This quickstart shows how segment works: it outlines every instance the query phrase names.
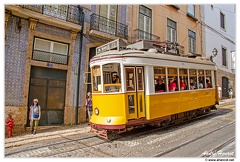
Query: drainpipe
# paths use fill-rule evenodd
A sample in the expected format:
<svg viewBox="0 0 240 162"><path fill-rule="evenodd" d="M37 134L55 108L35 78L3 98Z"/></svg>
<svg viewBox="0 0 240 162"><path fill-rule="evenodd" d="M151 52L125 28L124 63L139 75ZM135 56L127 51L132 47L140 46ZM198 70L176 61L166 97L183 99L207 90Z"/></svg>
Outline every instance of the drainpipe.
<svg viewBox="0 0 240 162"><path fill-rule="evenodd" d="M78 125L78 113L79 97L79 91L80 79L80 75L81 59L82 48L83 38L84 22L84 15L85 17L83 10L80 6L81 5L78 5L80 17L80 21L83 23L81 24L82 28L80 34L80 40L79 55L78 66L77 81L76 99L76 108L75 121L75 125Z"/></svg>

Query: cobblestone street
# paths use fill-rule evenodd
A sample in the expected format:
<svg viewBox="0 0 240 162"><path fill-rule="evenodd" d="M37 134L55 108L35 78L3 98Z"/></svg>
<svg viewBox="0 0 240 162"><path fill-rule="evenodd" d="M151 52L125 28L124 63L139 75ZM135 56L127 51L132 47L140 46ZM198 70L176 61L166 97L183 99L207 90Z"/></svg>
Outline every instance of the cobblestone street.
<svg viewBox="0 0 240 162"><path fill-rule="evenodd" d="M81 125L69 127L70 126L52 128L50 129L42 129L35 135L33 135L28 132L22 134L14 137L5 139L5 156L8 157L153 157L160 153L164 153L164 157L200 157L203 152L218 145L219 140L213 140L218 138L222 141L235 137L235 124L234 120L235 116L234 114L235 104L233 99L231 102L222 102L222 106L219 106L219 113L197 120L175 126L155 132L142 135L137 137L129 136L110 142L104 140L89 133L90 126L86 123ZM196 143L191 146L192 152L188 152L189 150L180 149L181 151L175 154L165 154L166 150L169 150L177 146L181 146L185 143L191 140ZM235 152L231 157L236 157ZM201 147L196 146L201 144ZM205 140L212 137L207 141ZM208 133L212 131L212 134Z"/></svg>

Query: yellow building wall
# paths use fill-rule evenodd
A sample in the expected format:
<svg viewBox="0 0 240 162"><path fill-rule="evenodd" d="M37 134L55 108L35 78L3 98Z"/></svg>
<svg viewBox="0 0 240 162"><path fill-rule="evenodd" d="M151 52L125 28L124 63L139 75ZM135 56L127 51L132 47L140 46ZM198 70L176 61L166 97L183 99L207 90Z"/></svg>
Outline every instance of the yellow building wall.
<svg viewBox="0 0 240 162"><path fill-rule="evenodd" d="M196 21L187 15L188 11L187 10L187 5L177 5L181 8L178 10L174 8L169 5L159 5L155 4L157 5L143 5L146 7L152 10L152 34L160 37L160 41L166 41L167 39L167 18L171 19L177 23L177 42L182 43L180 44L184 46L184 54L188 54L188 29L194 31L196 35L196 51L197 55L202 53L201 38L201 24ZM132 8L132 25L131 29L134 30L134 29L138 29L139 9L139 5L133 5ZM195 19L196 17L199 21L200 19L200 7L199 5L195 5Z"/></svg>

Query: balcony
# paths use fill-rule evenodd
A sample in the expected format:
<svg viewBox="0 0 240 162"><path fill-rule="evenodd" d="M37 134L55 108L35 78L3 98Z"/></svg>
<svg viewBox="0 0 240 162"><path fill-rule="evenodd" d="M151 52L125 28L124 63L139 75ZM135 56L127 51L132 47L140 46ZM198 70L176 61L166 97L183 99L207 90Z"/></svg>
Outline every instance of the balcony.
<svg viewBox="0 0 240 162"><path fill-rule="evenodd" d="M157 36L147 32L143 31L139 29L137 29L133 30L132 44L133 43L134 43L138 41L139 40L147 40L160 41L160 37Z"/></svg>
<svg viewBox="0 0 240 162"><path fill-rule="evenodd" d="M32 59L35 60L47 62L60 64L67 65L68 63L68 55L59 54L47 52L38 50L34 50L33 53Z"/></svg>
<svg viewBox="0 0 240 162"><path fill-rule="evenodd" d="M65 21L80 25L82 20L81 14L80 13L82 12L79 12L79 8L78 6L70 5L18 5L21 7L32 11L37 12L41 14L46 15L63 20L65 20Z"/></svg>
<svg viewBox="0 0 240 162"><path fill-rule="evenodd" d="M105 33L112 35L116 37L119 37L124 39L128 39L128 29L127 25L123 24L101 16L96 14L92 14L90 18L90 30L94 30Z"/></svg>

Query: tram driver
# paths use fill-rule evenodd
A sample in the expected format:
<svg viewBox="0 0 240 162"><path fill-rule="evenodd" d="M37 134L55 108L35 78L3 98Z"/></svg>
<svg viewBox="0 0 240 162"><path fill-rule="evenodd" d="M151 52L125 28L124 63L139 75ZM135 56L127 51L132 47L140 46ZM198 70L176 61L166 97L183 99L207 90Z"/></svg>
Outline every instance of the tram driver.
<svg viewBox="0 0 240 162"><path fill-rule="evenodd" d="M118 75L114 75L112 79L112 83L119 83L119 79Z"/></svg>

